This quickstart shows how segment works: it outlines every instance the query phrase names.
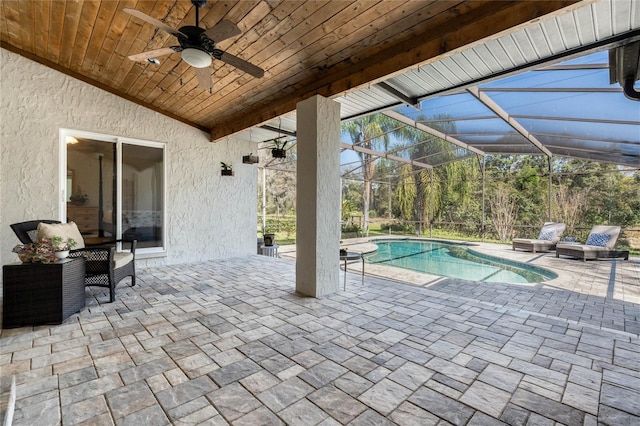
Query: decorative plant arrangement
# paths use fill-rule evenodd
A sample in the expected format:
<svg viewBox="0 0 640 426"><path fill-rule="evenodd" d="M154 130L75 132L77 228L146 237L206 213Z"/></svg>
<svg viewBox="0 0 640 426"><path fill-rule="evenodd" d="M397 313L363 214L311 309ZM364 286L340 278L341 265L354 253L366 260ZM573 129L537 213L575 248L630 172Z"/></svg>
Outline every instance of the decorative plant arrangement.
<svg viewBox="0 0 640 426"><path fill-rule="evenodd" d="M60 259L66 258L69 254L70 250L78 244L74 239L70 238L63 240L63 238L59 236L54 236L51 240L55 252L55 256Z"/></svg>
<svg viewBox="0 0 640 426"><path fill-rule="evenodd" d="M232 167L233 166L229 163L221 162L221 168L222 166L221 175L224 176L232 176L234 175Z"/></svg>
<svg viewBox="0 0 640 426"><path fill-rule="evenodd" d="M287 136L282 136L277 138L273 139L273 144L274 142L275 147L271 149L272 157L275 158L286 158L286 150L285 148L288 142Z"/></svg>
<svg viewBox="0 0 640 426"><path fill-rule="evenodd" d="M12 251L18 254L19 259L24 263L54 263L57 259L54 247L52 242L46 238L42 238L36 242L29 244L20 244L15 246Z"/></svg>
<svg viewBox="0 0 640 426"><path fill-rule="evenodd" d="M242 157L242 160L243 164L255 164L259 162L259 157L257 156L252 155L252 153L248 154L250 155L246 155Z"/></svg>

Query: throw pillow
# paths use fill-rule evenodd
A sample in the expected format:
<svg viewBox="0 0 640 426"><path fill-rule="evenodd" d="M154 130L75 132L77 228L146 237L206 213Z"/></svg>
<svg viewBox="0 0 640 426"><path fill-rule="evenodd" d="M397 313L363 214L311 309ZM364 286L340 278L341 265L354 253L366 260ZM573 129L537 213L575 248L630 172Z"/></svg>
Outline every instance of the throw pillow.
<svg viewBox="0 0 640 426"><path fill-rule="evenodd" d="M75 222L55 224L47 224L42 222L38 224L37 233L38 239L43 238L51 239L55 236L60 236L64 240L71 238L76 241L77 245L73 249L80 249L85 248L84 240Z"/></svg>
<svg viewBox="0 0 640 426"><path fill-rule="evenodd" d="M542 229L540 233L538 238L539 240L543 240L552 241L556 234L556 231L553 229Z"/></svg>
<svg viewBox="0 0 640 426"><path fill-rule="evenodd" d="M591 234L590 234L587 240L586 245L589 245L605 247L610 238L610 234L605 234L593 233Z"/></svg>

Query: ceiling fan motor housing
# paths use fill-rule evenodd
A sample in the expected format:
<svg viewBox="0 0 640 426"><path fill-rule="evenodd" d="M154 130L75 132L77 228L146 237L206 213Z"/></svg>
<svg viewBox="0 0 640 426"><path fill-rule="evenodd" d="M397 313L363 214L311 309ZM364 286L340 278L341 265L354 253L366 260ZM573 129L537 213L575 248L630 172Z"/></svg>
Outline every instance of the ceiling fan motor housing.
<svg viewBox="0 0 640 426"><path fill-rule="evenodd" d="M205 35L205 29L195 26L185 26L180 28L179 32L183 34L187 37L181 36L177 37L182 48L194 48L202 50L210 54L212 53L215 47L215 43Z"/></svg>

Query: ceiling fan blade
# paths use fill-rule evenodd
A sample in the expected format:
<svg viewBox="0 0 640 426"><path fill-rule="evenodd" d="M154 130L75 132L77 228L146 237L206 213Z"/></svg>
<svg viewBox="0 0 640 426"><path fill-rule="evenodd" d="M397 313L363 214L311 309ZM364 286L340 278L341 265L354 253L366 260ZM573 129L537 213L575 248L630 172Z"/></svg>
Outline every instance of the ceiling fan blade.
<svg viewBox="0 0 640 426"><path fill-rule="evenodd" d="M198 81L198 86L203 89L207 90L211 90L213 86L211 73L211 69L208 67L203 68L194 68L195 70Z"/></svg>
<svg viewBox="0 0 640 426"><path fill-rule="evenodd" d="M170 54L175 52L174 48L168 47L164 47L166 48L162 48L144 52L128 56L129 59L135 61L144 61L148 59L156 57Z"/></svg>
<svg viewBox="0 0 640 426"><path fill-rule="evenodd" d="M219 23L205 31L205 35L216 43L222 41L231 37L236 36L241 34L241 30L237 26L237 25L227 20L223 20L219 22Z"/></svg>
<svg viewBox="0 0 640 426"><path fill-rule="evenodd" d="M264 75L264 70L238 57L225 52L223 52L219 59L235 67L240 70L245 72L257 78L262 78Z"/></svg>
<svg viewBox="0 0 640 426"><path fill-rule="evenodd" d="M177 30L172 28L164 23L149 16L137 10L125 8L123 11L128 13L153 25L160 29L165 31L177 37L181 35L186 37L184 34Z"/></svg>

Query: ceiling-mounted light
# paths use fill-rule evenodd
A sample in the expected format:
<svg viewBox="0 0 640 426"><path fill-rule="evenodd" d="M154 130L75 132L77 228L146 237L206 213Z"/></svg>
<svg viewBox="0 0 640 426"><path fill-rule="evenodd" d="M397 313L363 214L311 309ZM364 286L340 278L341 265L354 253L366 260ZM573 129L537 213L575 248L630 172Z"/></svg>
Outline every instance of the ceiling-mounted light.
<svg viewBox="0 0 640 426"><path fill-rule="evenodd" d="M67 136L66 139L66 143L69 144L77 144L79 142L75 137L71 136Z"/></svg>
<svg viewBox="0 0 640 426"><path fill-rule="evenodd" d="M211 56L207 53L201 50L193 48L187 48L182 51L182 59L191 66L197 68L203 68L207 67L211 64L212 60Z"/></svg>
<svg viewBox="0 0 640 426"><path fill-rule="evenodd" d="M160 65L160 61L156 58L148 58L147 61L150 64L156 65Z"/></svg>

